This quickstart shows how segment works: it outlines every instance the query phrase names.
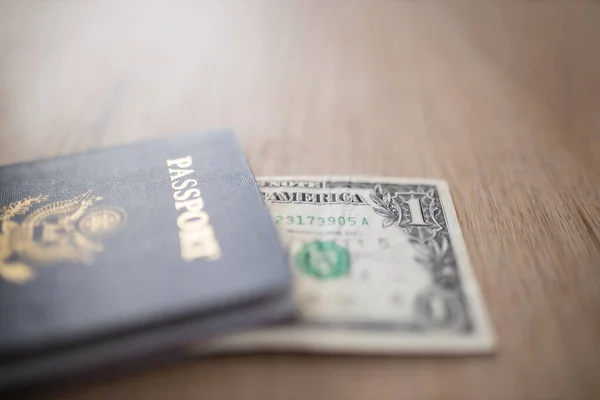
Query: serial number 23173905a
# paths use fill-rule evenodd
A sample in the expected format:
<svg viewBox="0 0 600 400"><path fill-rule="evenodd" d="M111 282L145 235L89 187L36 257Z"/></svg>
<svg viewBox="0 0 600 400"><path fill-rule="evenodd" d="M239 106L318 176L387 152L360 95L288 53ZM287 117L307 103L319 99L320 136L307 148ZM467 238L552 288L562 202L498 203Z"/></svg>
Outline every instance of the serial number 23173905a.
<svg viewBox="0 0 600 400"><path fill-rule="evenodd" d="M327 226L325 225L334 226L334 225L341 226L368 226L369 222L367 218L363 217L363 218L339 216L319 217L308 215L288 215L290 216L274 215L275 224L280 225L304 225Z"/></svg>

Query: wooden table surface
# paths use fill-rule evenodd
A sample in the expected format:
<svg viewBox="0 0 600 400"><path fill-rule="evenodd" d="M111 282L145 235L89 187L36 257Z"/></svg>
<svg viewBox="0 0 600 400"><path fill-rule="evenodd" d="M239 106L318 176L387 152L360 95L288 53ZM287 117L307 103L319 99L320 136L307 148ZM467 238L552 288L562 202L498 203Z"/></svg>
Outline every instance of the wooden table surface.
<svg viewBox="0 0 600 400"><path fill-rule="evenodd" d="M498 337L499 350L494 356L473 358L344 357L276 355L201 359L87 385L44 393L43 398L78 399L353 399L600 399L600 1L339 0L106 1L4 1L0 2L0 163L7 164L165 136L175 133L231 126L237 131L255 174L373 174L391 176L444 178L449 181L469 251Z"/></svg>

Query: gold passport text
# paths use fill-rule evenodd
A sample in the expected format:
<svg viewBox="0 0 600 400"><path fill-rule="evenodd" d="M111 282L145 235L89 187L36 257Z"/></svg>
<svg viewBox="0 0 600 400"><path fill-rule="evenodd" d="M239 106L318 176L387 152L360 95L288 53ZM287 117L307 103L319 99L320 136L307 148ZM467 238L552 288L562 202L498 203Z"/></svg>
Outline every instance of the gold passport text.
<svg viewBox="0 0 600 400"><path fill-rule="evenodd" d="M175 209L180 211L177 220L182 258L188 262L200 258L210 260L215 260L219 258L221 253L220 246L217 240L208 214L204 209L204 200L198 187L198 182L190 177L194 177L194 171L191 167L193 162L191 155L181 158L167 160L175 204Z"/></svg>

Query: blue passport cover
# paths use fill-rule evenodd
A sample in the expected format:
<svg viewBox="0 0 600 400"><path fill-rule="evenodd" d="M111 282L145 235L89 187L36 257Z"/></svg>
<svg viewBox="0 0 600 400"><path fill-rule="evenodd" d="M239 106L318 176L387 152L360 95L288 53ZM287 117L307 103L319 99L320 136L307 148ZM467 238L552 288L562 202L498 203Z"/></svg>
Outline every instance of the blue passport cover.
<svg viewBox="0 0 600 400"><path fill-rule="evenodd" d="M202 329L214 334L227 329L248 327L269 320L269 316L237 319L235 326L226 323L219 329L196 323L199 332L189 332L190 321L209 320L220 313L234 313L236 307L260 307L261 302L272 302L287 298L290 281L285 255L279 243L252 173L232 131L176 136L166 139L0 168L0 371L23 362L91 346L99 342L123 342L122 337L148 336L153 329L161 332L186 324L188 335L171 335L181 340L193 333L202 336ZM289 317L293 313L291 302L282 300L273 318ZM154 347L150 343L142 351L151 352ZM155 340L157 350L162 341Z"/></svg>

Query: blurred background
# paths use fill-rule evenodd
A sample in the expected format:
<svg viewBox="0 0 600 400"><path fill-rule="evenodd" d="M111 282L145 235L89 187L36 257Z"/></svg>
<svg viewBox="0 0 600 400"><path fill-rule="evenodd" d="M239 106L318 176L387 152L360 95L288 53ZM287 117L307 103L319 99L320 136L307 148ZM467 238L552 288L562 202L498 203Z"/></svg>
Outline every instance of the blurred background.
<svg viewBox="0 0 600 400"><path fill-rule="evenodd" d="M2 165L157 138L179 133L229 127L236 131L255 174L362 174L448 179L473 263L498 335L500 350L495 357L462 359L349 357L251 356L200 360L48 396L67 399L142 398L406 398L597 398L600 394L600 276L600 73L600 2L580 0L486 0L184 0L164 1L58 0L0 1L0 161Z"/></svg>

